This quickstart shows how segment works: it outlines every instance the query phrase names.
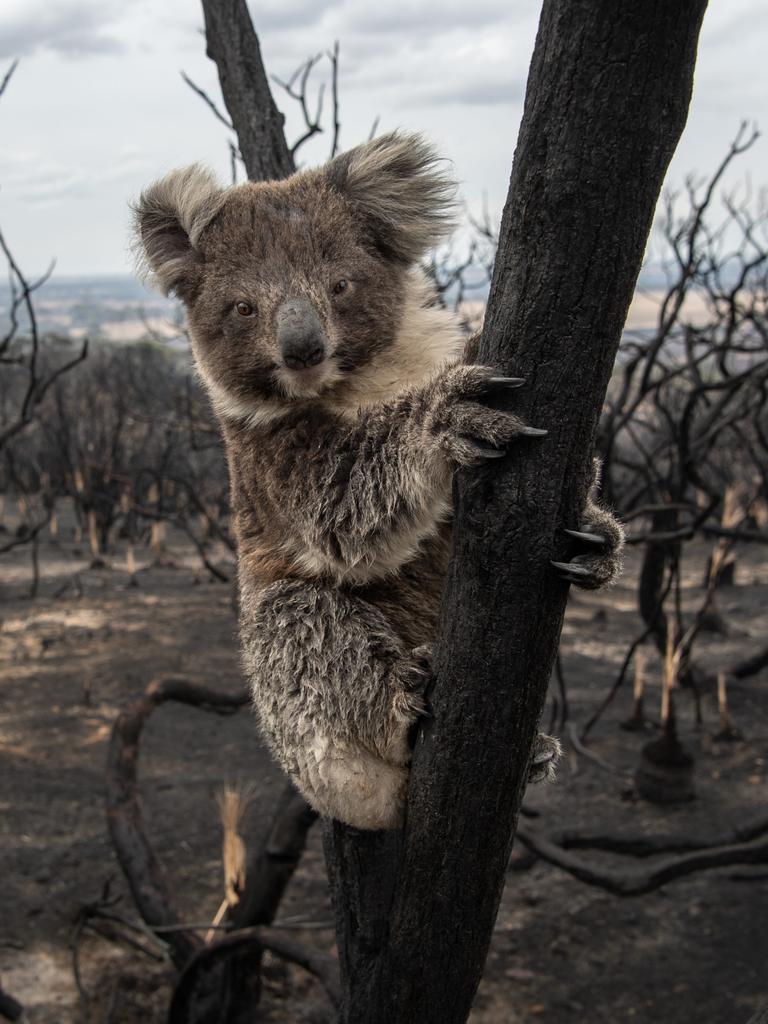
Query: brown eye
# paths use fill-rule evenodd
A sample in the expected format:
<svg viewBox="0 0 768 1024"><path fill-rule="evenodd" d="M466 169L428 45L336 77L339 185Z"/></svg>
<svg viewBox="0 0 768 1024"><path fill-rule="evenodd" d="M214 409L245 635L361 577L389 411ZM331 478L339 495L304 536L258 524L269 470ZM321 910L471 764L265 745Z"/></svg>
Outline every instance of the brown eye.
<svg viewBox="0 0 768 1024"><path fill-rule="evenodd" d="M332 291L334 295L340 295L348 289L349 285L348 281L345 279L340 279L333 287Z"/></svg>
<svg viewBox="0 0 768 1024"><path fill-rule="evenodd" d="M240 301L236 303L236 310L238 314L244 317L249 317L253 315L254 309L252 305L244 301Z"/></svg>

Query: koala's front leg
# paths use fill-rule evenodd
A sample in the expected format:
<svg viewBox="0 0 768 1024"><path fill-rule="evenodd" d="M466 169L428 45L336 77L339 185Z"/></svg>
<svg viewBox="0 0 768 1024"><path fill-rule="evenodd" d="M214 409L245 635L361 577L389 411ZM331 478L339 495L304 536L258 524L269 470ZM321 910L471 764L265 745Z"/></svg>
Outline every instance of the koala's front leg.
<svg viewBox="0 0 768 1024"><path fill-rule="evenodd" d="M563 579L583 589L597 589L615 581L621 573L621 557L624 545L624 532L622 526L610 511L597 503L595 498L601 466L599 458L593 459L593 477L586 503L582 513L580 530L564 530L573 542L572 556L568 562L552 561L553 565Z"/></svg>

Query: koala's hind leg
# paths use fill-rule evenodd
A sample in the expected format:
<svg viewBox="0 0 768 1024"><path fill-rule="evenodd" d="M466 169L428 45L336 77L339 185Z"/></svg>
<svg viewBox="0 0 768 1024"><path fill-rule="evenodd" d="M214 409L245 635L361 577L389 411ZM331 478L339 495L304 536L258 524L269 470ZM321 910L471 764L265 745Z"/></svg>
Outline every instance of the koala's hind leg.
<svg viewBox="0 0 768 1024"><path fill-rule="evenodd" d="M419 692L425 673L409 655L383 615L373 605L333 587L308 581L283 580L258 591L243 584L241 626L244 660L260 722L274 754L311 805L321 813L365 829L393 828L402 824L410 758L408 733L424 707Z"/></svg>

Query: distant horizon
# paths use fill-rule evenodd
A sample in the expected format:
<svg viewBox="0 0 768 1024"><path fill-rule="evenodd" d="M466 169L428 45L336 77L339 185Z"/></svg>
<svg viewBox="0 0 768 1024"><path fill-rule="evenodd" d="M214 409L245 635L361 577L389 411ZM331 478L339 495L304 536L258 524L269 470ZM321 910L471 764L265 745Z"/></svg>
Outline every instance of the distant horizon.
<svg viewBox="0 0 768 1024"><path fill-rule="evenodd" d="M93 274L55 274L34 295L36 317L41 335L66 337L74 341L85 338L112 343L131 343L149 339L167 342L179 337L183 330L184 314L179 300L166 296L129 273L104 272ZM626 331L645 332L654 329L662 299L668 283L660 264L651 262L641 271L625 325ZM706 298L692 285L686 300L687 315L695 322L706 318ZM0 284L0 331L8 324L8 301L10 293L6 282ZM490 286L485 282L466 300L465 311L472 303L485 304ZM27 334L28 326L22 310L19 335ZM451 301L450 289L446 296Z"/></svg>
<svg viewBox="0 0 768 1024"><path fill-rule="evenodd" d="M141 277L128 271L100 271L71 273L58 273L55 269L42 287L57 283L116 280L121 281L132 281L145 290L152 293L161 294L152 286L142 281ZM655 274L660 276L663 272L660 264L656 261L652 261L642 267L637 281L650 274ZM28 273L22 269L28 282L32 282L41 275L33 273ZM7 281L0 279L0 291L8 291Z"/></svg>

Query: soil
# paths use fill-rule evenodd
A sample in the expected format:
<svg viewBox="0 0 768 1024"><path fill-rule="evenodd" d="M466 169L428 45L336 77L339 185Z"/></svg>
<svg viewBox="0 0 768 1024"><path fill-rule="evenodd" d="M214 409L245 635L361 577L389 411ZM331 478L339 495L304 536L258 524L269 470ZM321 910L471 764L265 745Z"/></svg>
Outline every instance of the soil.
<svg viewBox="0 0 768 1024"><path fill-rule="evenodd" d="M173 974L167 963L75 926L83 906L100 899L106 887L121 914L137 919L104 825L104 775L107 741L117 711L154 678L172 673L231 691L241 687L231 586L211 581L181 537L170 537L163 557L143 551L133 580L120 547L95 569L64 514L59 538L43 537L39 546L39 596L27 597L32 577L29 547L3 557L0 611L0 878L0 984L26 1007L29 1024L154 1024L164 1021ZM471 1018L472 1024L617 1024L744 1023L768 998L768 865L728 867L688 876L641 898L619 898L539 861L526 866L520 849L514 856L486 968ZM639 802L631 786L641 747L656 734L620 730L632 707L629 682L596 728L587 748L606 762L602 766L569 743L556 785L531 787L525 799L539 829L706 835L727 830L768 807L768 673L730 686L733 718L745 737L737 742L715 742L718 725L713 692L704 693L702 726L697 727L689 693L677 695L681 738L695 758L696 800L676 807ZM141 745L142 802L152 842L169 878L174 900L187 921L209 922L222 901L221 832L215 798L226 781L254 788L242 833L250 848L269 822L283 779L260 743L249 711L225 719L181 706L164 706L152 716ZM562 647L571 723L583 724L615 677L628 645L641 628L634 601L638 554L631 550L623 580L607 594L572 594ZM761 546L740 549L734 585L718 591L717 607L728 634L707 633L696 646L696 657L711 673L764 646L768 632L768 566ZM335 949L318 826L279 913L314 925L289 932L293 938L327 951ZM325 998L309 975L267 956L260 1021L318 1022L331 1019ZM707 547L693 545L685 562L685 605L698 602ZM657 715L660 671L658 657L649 653L648 717ZM616 857L585 851L578 855L615 866ZM73 969L73 948L79 966L80 994Z"/></svg>

